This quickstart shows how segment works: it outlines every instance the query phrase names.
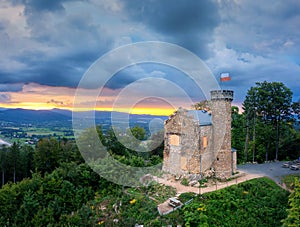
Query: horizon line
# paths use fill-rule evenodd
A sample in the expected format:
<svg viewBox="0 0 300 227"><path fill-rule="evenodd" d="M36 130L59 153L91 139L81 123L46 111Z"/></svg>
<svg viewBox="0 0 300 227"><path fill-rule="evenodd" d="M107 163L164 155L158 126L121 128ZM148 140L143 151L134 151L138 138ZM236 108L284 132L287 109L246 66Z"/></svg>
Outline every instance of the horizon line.
<svg viewBox="0 0 300 227"><path fill-rule="evenodd" d="M0 109L7 110L17 110L15 109L24 110L42 111L63 110L73 112L86 112L90 111L101 112L114 112L125 113L133 115L143 115L164 116L168 116L172 114L172 113L176 111L176 109L166 109L162 112L162 108L137 108L126 111L128 110L125 108L119 108L115 109L109 108L97 108L93 109L83 108L68 108L70 107L62 108L57 107L47 108L44 107L40 108L20 107L15 107L0 106Z"/></svg>

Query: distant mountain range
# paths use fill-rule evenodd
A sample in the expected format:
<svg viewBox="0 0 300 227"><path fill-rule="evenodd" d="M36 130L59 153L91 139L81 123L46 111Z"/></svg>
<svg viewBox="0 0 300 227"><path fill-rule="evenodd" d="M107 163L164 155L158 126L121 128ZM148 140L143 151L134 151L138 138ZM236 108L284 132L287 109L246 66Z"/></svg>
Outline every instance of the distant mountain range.
<svg viewBox="0 0 300 227"><path fill-rule="evenodd" d="M18 109L6 109L8 110L4 110L0 111L0 119L1 121L12 122L19 122L17 123L24 122L28 122L26 123L32 122L53 121L57 121L68 120L70 117L57 112L54 112L50 110L38 110Z"/></svg>
<svg viewBox="0 0 300 227"><path fill-rule="evenodd" d="M45 110L33 110L23 109L17 108L19 109L0 109L0 121L23 123L38 122L43 123L41 122L58 121L72 121L72 111L59 109ZM103 111L87 112L80 112L77 116L82 117L91 116L95 115L96 122L97 120L110 119L113 114L118 117L124 118L129 115L126 113ZM134 114L130 114L129 119L136 121L143 119L147 120L157 118L164 120L168 118L166 116L142 115Z"/></svg>

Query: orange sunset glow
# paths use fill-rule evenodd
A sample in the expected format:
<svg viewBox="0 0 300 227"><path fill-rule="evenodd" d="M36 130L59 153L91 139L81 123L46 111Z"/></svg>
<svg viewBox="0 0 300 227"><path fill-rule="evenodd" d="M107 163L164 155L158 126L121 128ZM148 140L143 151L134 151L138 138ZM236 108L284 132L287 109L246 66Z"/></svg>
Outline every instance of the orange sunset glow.
<svg viewBox="0 0 300 227"><path fill-rule="evenodd" d="M77 99L83 104L74 108L74 97L76 93L76 88L57 87L53 87L31 83L24 85L22 91L14 92L0 92L0 95L4 93L8 100L0 100L0 108L19 108L37 110L48 110L56 108L68 110L79 111L97 110L98 111L110 111L127 112L133 114L169 115L174 112L175 108L163 101L156 100L155 102L151 102L146 99L137 103L137 104L131 107L126 106L126 102L123 106L114 106L115 97L119 91L104 88L104 94L97 99L97 104L95 108L91 108L90 105L89 100L95 101L91 95L93 91L89 90L84 90L85 96Z"/></svg>

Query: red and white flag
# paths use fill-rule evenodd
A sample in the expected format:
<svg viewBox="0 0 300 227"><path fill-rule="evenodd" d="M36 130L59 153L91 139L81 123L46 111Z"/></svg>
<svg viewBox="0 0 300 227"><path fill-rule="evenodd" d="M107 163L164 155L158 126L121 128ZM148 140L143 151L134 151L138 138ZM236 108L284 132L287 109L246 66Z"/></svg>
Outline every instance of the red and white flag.
<svg viewBox="0 0 300 227"><path fill-rule="evenodd" d="M221 73L220 80L222 82L226 81L230 81L231 79L230 75L228 74L230 73Z"/></svg>

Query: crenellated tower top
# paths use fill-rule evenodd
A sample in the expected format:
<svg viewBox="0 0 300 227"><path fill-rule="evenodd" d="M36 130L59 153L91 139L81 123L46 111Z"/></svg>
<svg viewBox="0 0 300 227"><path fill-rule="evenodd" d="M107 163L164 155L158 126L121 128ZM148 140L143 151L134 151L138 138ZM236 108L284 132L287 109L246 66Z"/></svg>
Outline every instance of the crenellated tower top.
<svg viewBox="0 0 300 227"><path fill-rule="evenodd" d="M233 99L233 93L235 93L231 90L215 90L211 91L211 99L212 101L217 100L221 100L230 101L230 103Z"/></svg>

